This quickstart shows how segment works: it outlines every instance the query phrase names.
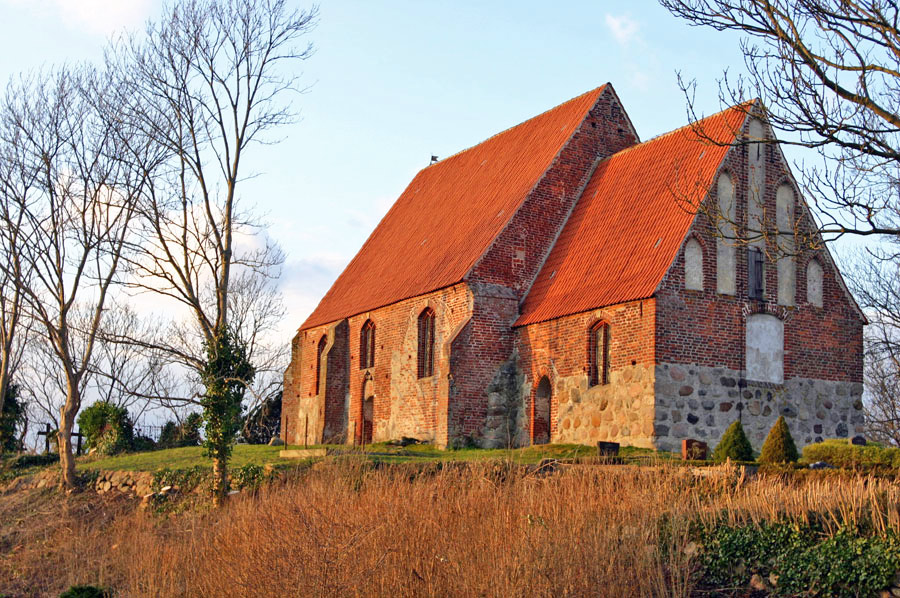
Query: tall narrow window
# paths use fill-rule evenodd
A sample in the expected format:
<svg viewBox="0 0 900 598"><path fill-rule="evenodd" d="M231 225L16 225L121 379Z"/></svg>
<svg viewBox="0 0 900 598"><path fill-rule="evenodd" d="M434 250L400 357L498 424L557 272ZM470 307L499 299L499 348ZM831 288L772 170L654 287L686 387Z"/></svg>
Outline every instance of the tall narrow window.
<svg viewBox="0 0 900 598"><path fill-rule="evenodd" d="M748 249L748 295L750 299L761 300L764 298L764 267L763 254L758 248L752 247Z"/></svg>
<svg viewBox="0 0 900 598"><path fill-rule="evenodd" d="M684 250L684 266L685 288L689 290L703 290L703 257L702 248L697 239L692 237L686 242Z"/></svg>
<svg viewBox="0 0 900 598"><path fill-rule="evenodd" d="M807 288L807 301L817 307L823 307L823 269L820 263L816 259L811 259L807 266L806 282Z"/></svg>
<svg viewBox="0 0 900 598"><path fill-rule="evenodd" d="M604 322L599 322L592 326L589 332L589 378L591 386L605 384L609 384L609 350L610 340L609 325Z"/></svg>
<svg viewBox="0 0 900 598"><path fill-rule="evenodd" d="M418 377L423 378L432 376L434 372L434 339L435 315L433 310L429 308L425 308L420 314L418 320Z"/></svg>
<svg viewBox="0 0 900 598"><path fill-rule="evenodd" d="M360 334L360 369L366 369L374 367L375 341L375 325L371 320L367 320L362 327Z"/></svg>
<svg viewBox="0 0 900 598"><path fill-rule="evenodd" d="M717 190L718 199L717 232L717 292L721 294L736 295L736 249L735 240L737 236L735 227L736 221L736 205L734 197L734 187L731 178L727 172L723 172L718 179Z"/></svg>
<svg viewBox="0 0 900 598"><path fill-rule="evenodd" d="M778 252L779 256L776 263L778 284L777 291L777 300L780 305L795 306L796 284L796 276L794 258L794 194L792 186L786 183L779 186L776 192L776 223L778 231L777 238Z"/></svg>
<svg viewBox="0 0 900 598"><path fill-rule="evenodd" d="M320 394L322 390L322 382L323 382L321 374L322 366L322 359L327 343L327 336L323 335L318 342L317 351L317 358L315 382L316 394Z"/></svg>

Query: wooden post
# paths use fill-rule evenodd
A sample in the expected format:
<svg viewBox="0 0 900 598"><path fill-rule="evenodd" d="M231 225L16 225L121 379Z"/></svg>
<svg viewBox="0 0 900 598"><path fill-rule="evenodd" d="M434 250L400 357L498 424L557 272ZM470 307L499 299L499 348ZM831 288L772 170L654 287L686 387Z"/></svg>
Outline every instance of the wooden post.
<svg viewBox="0 0 900 598"><path fill-rule="evenodd" d="M304 418L304 448L308 450L308 413Z"/></svg>
<svg viewBox="0 0 900 598"><path fill-rule="evenodd" d="M77 439L77 446L76 453L79 457L82 453L82 446L83 434L79 431L71 434L71 436L75 436Z"/></svg>
<svg viewBox="0 0 900 598"><path fill-rule="evenodd" d="M45 454L49 454L50 450L50 441L51 427L49 423L45 423L45 430L37 433L38 436L45 435Z"/></svg>

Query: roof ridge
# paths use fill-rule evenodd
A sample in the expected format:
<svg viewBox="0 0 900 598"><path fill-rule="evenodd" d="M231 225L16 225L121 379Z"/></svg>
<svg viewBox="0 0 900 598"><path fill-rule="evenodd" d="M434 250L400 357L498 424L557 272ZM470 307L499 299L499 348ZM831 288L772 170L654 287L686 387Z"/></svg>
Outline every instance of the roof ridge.
<svg viewBox="0 0 900 598"><path fill-rule="evenodd" d="M693 129L700 123L719 117L728 112L756 102L756 100L751 100L734 105L702 118L672 130L661 133L655 136L627 147L601 160L601 163L626 153L646 146L651 143L665 138L689 128Z"/></svg>
<svg viewBox="0 0 900 598"><path fill-rule="evenodd" d="M592 93L596 93L598 97L609 84L608 82L602 85L571 98L540 113L494 134L475 144L458 151L421 169L420 172L427 170L433 167L444 163L449 160L480 146L491 140L507 133L529 122L539 118L551 112L561 108Z"/></svg>

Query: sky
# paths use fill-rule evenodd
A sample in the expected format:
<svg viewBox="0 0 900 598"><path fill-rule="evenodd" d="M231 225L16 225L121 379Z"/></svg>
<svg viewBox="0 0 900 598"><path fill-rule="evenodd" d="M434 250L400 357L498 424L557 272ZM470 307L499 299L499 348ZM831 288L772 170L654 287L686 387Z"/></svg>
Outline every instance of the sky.
<svg viewBox="0 0 900 598"><path fill-rule="evenodd" d="M677 72L698 82L697 105L705 115L720 110L716 82L727 67L739 73L743 65L736 35L688 26L650 0L588 2L412 1L374 1L326 0L321 3L318 26L307 36L317 50L300 68L307 91L293 100L302 118L278 132L279 144L253 147L246 164L255 177L243 183L242 200L255 205L269 225L267 233L280 243L287 256L281 283L288 313L280 332L286 343L418 170L428 165L431 156L447 157L595 87L611 81L642 140L687 124L686 101L678 86ZM146 19L159 14L163 3L152 0L0 0L0 82L20 73L69 61L99 60L108 37L124 29L140 31Z"/></svg>

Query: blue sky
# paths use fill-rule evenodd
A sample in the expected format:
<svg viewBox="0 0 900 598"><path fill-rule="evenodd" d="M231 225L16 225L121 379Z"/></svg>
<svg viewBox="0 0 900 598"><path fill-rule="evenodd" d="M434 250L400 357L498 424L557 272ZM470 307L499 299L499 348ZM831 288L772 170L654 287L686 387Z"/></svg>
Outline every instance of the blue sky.
<svg viewBox="0 0 900 598"><path fill-rule="evenodd" d="M247 164L258 176L244 185L242 195L268 216L269 234L279 241L287 255L282 285L289 314L282 333L287 337L299 325L416 172L427 164L431 155L448 156L605 82L612 83L643 140L686 124L685 101L677 85L676 70L699 81L697 103L704 113L719 111L716 80L728 66L738 73L742 66L737 36L687 26L650 0L592 2L358 1L326 1L321 4L319 25L309 36L317 51L301 68L309 91L295 100L303 118L280 132L281 144L255 147ZM107 37L121 28L140 29L144 20L158 13L162 4L153 0L0 0L0 78L5 81L15 73L57 63L99 58Z"/></svg>

